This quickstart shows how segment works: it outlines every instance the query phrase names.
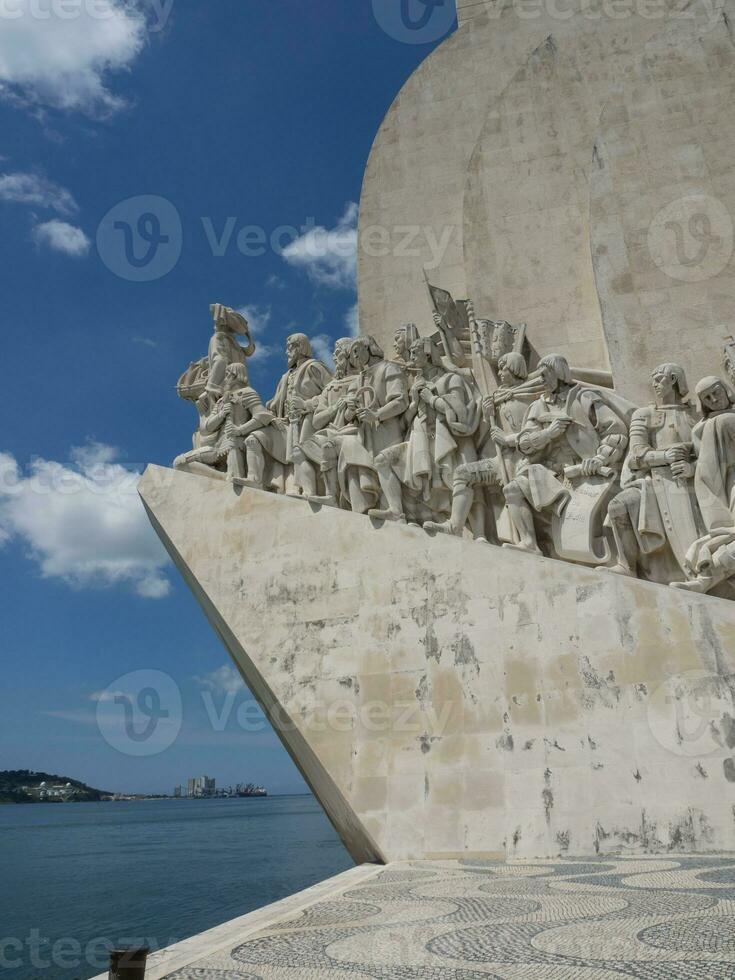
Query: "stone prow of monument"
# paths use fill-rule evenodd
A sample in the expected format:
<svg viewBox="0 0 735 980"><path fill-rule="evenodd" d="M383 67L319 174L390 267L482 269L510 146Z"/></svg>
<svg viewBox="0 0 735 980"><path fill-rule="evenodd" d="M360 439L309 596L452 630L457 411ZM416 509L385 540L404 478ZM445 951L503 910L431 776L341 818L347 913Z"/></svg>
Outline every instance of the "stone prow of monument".
<svg viewBox="0 0 735 980"><path fill-rule="evenodd" d="M356 862L468 857L499 858L733 849L735 810L735 604L606 573L400 525L379 526L366 517L183 472L151 466L141 482L140 493L155 528L251 690L273 721L281 739Z"/></svg>

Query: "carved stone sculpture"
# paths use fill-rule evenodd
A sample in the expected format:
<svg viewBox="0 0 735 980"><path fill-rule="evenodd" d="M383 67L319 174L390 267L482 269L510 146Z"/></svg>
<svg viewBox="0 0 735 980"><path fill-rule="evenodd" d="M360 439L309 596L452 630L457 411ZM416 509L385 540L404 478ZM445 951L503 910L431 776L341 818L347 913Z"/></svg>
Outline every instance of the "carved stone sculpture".
<svg viewBox="0 0 735 980"><path fill-rule="evenodd" d="M404 419L407 429L405 441L381 451L375 458L375 467L379 475L381 488L388 507L369 510L369 516L382 520L405 521L407 515L412 522L422 523L437 513L449 513L454 473L458 465L475 462L476 454L473 437L479 422L478 404L472 393L459 374L447 371L441 365L441 352L431 338L414 340L410 353L410 368L416 376L411 388L409 406Z"/></svg>
<svg viewBox="0 0 735 980"><path fill-rule="evenodd" d="M475 539L716 596L735 598L735 388L718 377L706 377L696 387L702 417L689 401L685 369L674 363L661 364L652 374L655 403L640 410L609 389L607 373L579 371L558 355L546 355L532 372L519 348L531 349L524 326L514 327L508 321L476 320L471 301L455 302L445 290L429 285L437 334L422 338L415 323L404 323L394 334L393 360L387 360L373 337L343 338L334 343L335 376L314 356L305 334L290 335L286 345L288 368L266 406L248 381L247 360L255 350L245 317L222 305L213 305L214 331L206 358L193 363L178 382L179 395L195 404L200 419L191 450L176 459L173 467L259 489L276 491L381 520L421 525L428 531L462 536L468 530ZM735 342L728 338L723 358L727 373L735 375Z"/></svg>
<svg viewBox="0 0 735 980"><path fill-rule="evenodd" d="M294 459L303 457L311 462L320 473L325 484L325 493L319 496L311 495L310 499L314 502L331 506L338 506L337 465L334 441L345 427L346 397L351 378L350 355L353 338L343 338L336 341L333 353L335 375L318 397L312 420L312 432L304 437L302 442L294 448Z"/></svg>
<svg viewBox="0 0 735 980"><path fill-rule="evenodd" d="M666 584L680 577L685 570L687 552L704 530L698 511L694 490L694 460L693 429L697 421L697 412L688 400L688 386L684 369L675 363L664 363L653 371L652 383L656 398L655 404L634 413L630 430L630 445L622 480L623 491L610 503L609 518L617 549L617 562L610 570L630 577L642 573L644 577Z"/></svg>
<svg viewBox="0 0 735 980"><path fill-rule="evenodd" d="M404 426L403 416L408 406L408 388L405 370L398 364L384 359L382 350L372 337L355 339L350 350L350 365L353 375L348 387L344 430L333 439L331 447L336 457L340 502L356 513L364 514L378 505L381 490L374 459L384 450L403 441Z"/></svg>
<svg viewBox="0 0 735 980"><path fill-rule="evenodd" d="M174 460L174 468L195 470L201 467L220 473L224 465L226 477L233 480L240 480L245 477L244 442L248 435L271 423L273 416L263 405L257 392L249 384L245 364L233 363L225 370L222 395L209 411L210 397L208 393L202 394L197 403L200 414L200 436L198 447Z"/></svg>
<svg viewBox="0 0 735 980"><path fill-rule="evenodd" d="M575 480L598 477L611 481L623 459L628 439L626 421L604 399L600 391L573 383L568 361L559 355L549 355L538 362L545 390L529 409L518 439L518 447L524 459L517 468L516 475L504 490L510 516L520 541L505 545L541 555L533 514L546 519L561 518L571 498Z"/></svg>
<svg viewBox="0 0 735 980"><path fill-rule="evenodd" d="M730 386L719 378L711 376L701 380L695 387L704 419L693 428L692 435L697 459L694 482L696 498L707 533L697 540L690 548L686 556L685 569L689 576L689 581L672 583L677 588L703 593L711 592L735 575L735 393ZM725 594L731 599L735 593L729 588Z"/></svg>
<svg viewBox="0 0 735 980"><path fill-rule="evenodd" d="M410 352L412 345L419 337L419 332L415 323L406 323L396 330L393 343L394 357L395 361L405 367L408 365Z"/></svg>
<svg viewBox="0 0 735 980"><path fill-rule="evenodd" d="M270 425L248 437L246 443L248 476L245 485L261 489L269 487L280 469L281 474L288 464L293 464L295 488L305 495L314 495L318 492L314 464L301 452L294 457L294 449L307 441L313 433L312 418L320 395L333 376L324 364L313 358L310 341L305 334L294 334L287 339L286 350L288 369L279 382L275 396L266 406L275 415Z"/></svg>
<svg viewBox="0 0 735 980"><path fill-rule="evenodd" d="M215 304L211 308L214 319L214 332L209 344L208 357L209 373L206 388L210 395L218 397L222 393L225 375L229 365L238 363L244 365L248 357L252 356L256 348L251 338L248 322L242 314L220 304ZM247 337L248 343L244 349L237 340L238 335Z"/></svg>
<svg viewBox="0 0 735 980"><path fill-rule="evenodd" d="M514 389L523 384L528 375L527 365L522 355L508 352L500 357L497 366L501 387L482 402L484 425L478 435L478 452L482 458L473 462L463 463L457 467L454 476L451 518L445 522L425 522L424 527L428 530L462 536L473 507L478 506L478 490L484 488L497 496L502 494L504 487L514 478L517 467L522 457L518 448L518 438L529 404L528 399L514 394ZM513 533L510 529L503 538L499 527L503 518L508 513L504 505L496 509L496 536L509 541L513 541ZM486 540L484 512L479 525L475 523L475 537L479 540ZM481 497L479 506L484 510Z"/></svg>

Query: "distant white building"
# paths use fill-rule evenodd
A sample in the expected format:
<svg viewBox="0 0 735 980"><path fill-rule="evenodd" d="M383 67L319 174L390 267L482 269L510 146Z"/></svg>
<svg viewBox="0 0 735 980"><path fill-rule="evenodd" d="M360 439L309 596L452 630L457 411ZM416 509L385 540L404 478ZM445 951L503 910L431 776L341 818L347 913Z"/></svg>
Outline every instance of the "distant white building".
<svg viewBox="0 0 735 980"><path fill-rule="evenodd" d="M205 776L189 778L187 786L187 795L190 797L200 798L214 796L216 789L216 779Z"/></svg>
<svg viewBox="0 0 735 980"><path fill-rule="evenodd" d="M44 781L36 786L26 786L22 787L22 791L34 798L41 800L58 800L62 801L70 799L77 794L78 789L68 782L64 784L50 784Z"/></svg>

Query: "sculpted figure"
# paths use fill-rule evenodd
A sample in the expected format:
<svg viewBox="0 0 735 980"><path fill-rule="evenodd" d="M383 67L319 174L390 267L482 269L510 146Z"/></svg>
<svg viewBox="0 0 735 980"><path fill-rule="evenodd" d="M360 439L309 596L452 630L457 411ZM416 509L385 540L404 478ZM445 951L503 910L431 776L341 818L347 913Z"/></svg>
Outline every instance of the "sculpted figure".
<svg viewBox="0 0 735 980"><path fill-rule="evenodd" d="M174 468L220 472L225 465L228 479L241 479L245 476L244 455L244 439L250 434L270 424L274 416L263 405L257 392L249 386L247 372L244 364L236 363L229 366L225 372L222 395L209 410L210 400L208 393L202 394L196 404L200 413L199 446L174 460Z"/></svg>
<svg viewBox="0 0 735 980"><path fill-rule="evenodd" d="M489 355L489 359L495 368L499 367L500 359L505 355L513 352L516 339L516 334L512 325L506 321L487 321L488 324L492 331L491 335Z"/></svg>
<svg viewBox="0 0 735 980"><path fill-rule="evenodd" d="M246 365L246 361L255 351L256 347L251 338L248 321L240 314L220 304L214 304L211 308L214 319L214 332L209 344L208 357L208 376L206 390L214 401L222 395L227 368L232 364ZM237 340L237 336L247 337L247 347L243 348Z"/></svg>
<svg viewBox="0 0 735 980"><path fill-rule="evenodd" d="M395 331L393 347L395 362L400 364L405 367L408 365L409 361L411 346L419 338L419 332L415 323L405 323Z"/></svg>
<svg viewBox="0 0 735 980"><path fill-rule="evenodd" d="M618 552L617 564L609 570L622 575L635 576L642 570L647 578L667 584L678 577L685 568L687 551L699 537L702 529L695 498L693 482L694 472L693 429L697 421L696 410L687 400L688 386L684 370L678 364L664 363L651 374L656 403L633 413L630 431L630 447L622 479L623 491L610 503L608 515Z"/></svg>
<svg viewBox="0 0 735 980"><path fill-rule="evenodd" d="M513 393L526 380L528 373L526 362L522 355L515 353L501 355L498 362L498 373L501 386L494 394L483 400L483 415L486 425L478 441L478 451L486 457L474 462L463 463L455 470L452 494L452 508L450 520L438 523L428 522L424 524L425 529L461 536L473 510L478 504L478 490L484 487L494 493L501 492L515 475L518 464L523 458L518 450L518 438L529 404L528 399ZM485 540L484 509L480 498L478 516L472 521L476 539Z"/></svg>
<svg viewBox="0 0 735 980"><path fill-rule="evenodd" d="M307 441L312 434L312 418L319 396L331 379L331 374L324 364L313 358L310 341L304 334L293 334L287 340L286 349L288 369L279 382L275 396L266 406L275 416L270 425L248 437L246 443L248 476L245 485L265 490L271 479L266 480L266 470L270 465L272 475L274 463L284 467L288 464L294 463L294 483L305 494L317 494L316 474L312 462L302 453L294 454L294 449Z"/></svg>
<svg viewBox="0 0 735 980"><path fill-rule="evenodd" d="M310 499L315 502L332 506L338 506L337 459L334 450L334 442L345 428L346 396L351 379L349 356L353 338L342 338L335 342L333 357L335 364L335 375L318 397L312 420L312 431L294 450L294 457L297 461L302 457L311 462L322 475L326 486L326 494L321 496L312 495Z"/></svg>
<svg viewBox="0 0 735 980"><path fill-rule="evenodd" d="M336 461L340 503L363 515L380 501L381 490L374 464L375 457L384 450L403 441L404 424L403 416L408 406L408 396L406 374L400 364L385 360L381 349L373 337L362 337L353 341L349 355L350 370L354 373L347 390L343 429L325 448L325 452L332 454L332 461Z"/></svg>
<svg viewBox="0 0 735 980"><path fill-rule="evenodd" d="M542 394L529 408L517 441L519 452L525 458L516 466L516 474L504 491L510 517L519 539L518 543L504 545L540 555L534 513L546 519L561 515L571 496L572 480L610 474L623 459L627 445L627 426L625 421L605 400L599 391L573 382L569 365L564 357L552 354L540 360L538 368L544 388Z"/></svg>
<svg viewBox="0 0 735 980"><path fill-rule="evenodd" d="M431 338L414 340L410 352L410 366L418 375L410 390L410 402L404 420L408 427L407 440L381 451L374 459L387 508L369 510L369 516L378 519L404 522L407 514L410 520L421 522L437 513L449 513L454 473L458 464L475 462L476 454L473 437L478 425L479 413L477 402L471 395L466 384L458 374L446 371L441 363L441 352Z"/></svg>
<svg viewBox="0 0 735 980"><path fill-rule="evenodd" d="M716 377L706 377L695 387L704 419L694 427L692 434L695 451L698 456L695 472L695 493L707 533L693 544L686 557L686 570L689 581L672 583L677 588L702 593L710 592L735 574L735 392L727 383Z"/></svg>

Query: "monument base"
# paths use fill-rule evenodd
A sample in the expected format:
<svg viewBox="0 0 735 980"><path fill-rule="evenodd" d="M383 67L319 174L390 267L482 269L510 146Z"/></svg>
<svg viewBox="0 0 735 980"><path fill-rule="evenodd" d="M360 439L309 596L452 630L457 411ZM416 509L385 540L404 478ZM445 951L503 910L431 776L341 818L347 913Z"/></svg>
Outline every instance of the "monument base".
<svg viewBox="0 0 735 980"><path fill-rule="evenodd" d="M567 564L394 524L379 526L367 518L189 474L150 466L140 485L141 496L158 533L296 763L356 861L577 856L612 853L735 850L735 604Z"/></svg>

